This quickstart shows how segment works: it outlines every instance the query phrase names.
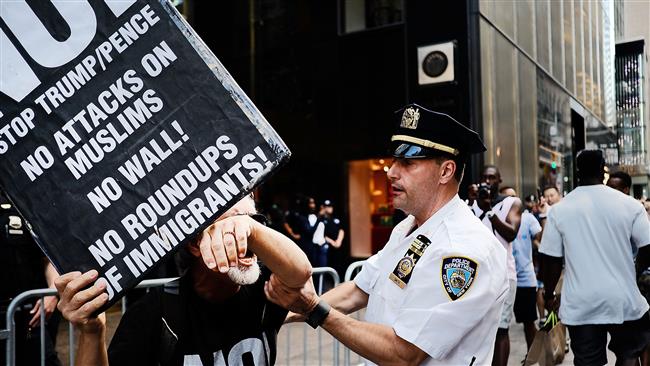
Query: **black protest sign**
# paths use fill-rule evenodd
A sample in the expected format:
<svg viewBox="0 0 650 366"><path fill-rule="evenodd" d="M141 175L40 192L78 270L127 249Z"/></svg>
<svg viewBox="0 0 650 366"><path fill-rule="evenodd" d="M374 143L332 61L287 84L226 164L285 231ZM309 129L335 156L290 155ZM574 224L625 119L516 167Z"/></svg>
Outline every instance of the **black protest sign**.
<svg viewBox="0 0 650 366"><path fill-rule="evenodd" d="M0 181L5 192L29 223L32 234L60 273L96 268L106 282L111 303L115 302L125 290L137 284L154 265L171 254L257 185L290 156L289 150L219 62L167 1L100 0L64 2L0 2L0 16L7 27L0 29Z"/></svg>

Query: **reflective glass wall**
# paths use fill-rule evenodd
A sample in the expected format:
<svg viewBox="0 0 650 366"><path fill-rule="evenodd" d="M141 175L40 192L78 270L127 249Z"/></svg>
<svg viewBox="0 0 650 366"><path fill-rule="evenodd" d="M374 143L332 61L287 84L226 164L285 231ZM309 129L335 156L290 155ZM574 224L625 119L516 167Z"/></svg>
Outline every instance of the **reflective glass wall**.
<svg viewBox="0 0 650 366"><path fill-rule="evenodd" d="M500 168L505 185L514 186L522 196L535 193L536 187L554 185L567 193L573 186L573 161L576 149L587 147L610 148L612 143L616 147L615 122L615 105L613 71L613 12L608 2L583 0L518 0L514 1L492 0L480 0L481 81L483 134L488 150L485 157L486 163L494 163ZM582 133L574 133L573 128L578 128Z"/></svg>

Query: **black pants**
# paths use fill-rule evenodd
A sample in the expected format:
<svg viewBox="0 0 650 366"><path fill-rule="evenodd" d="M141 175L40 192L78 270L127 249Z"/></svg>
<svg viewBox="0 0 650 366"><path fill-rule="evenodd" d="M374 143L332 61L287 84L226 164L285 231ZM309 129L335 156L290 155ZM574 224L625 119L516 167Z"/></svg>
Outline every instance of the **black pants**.
<svg viewBox="0 0 650 366"><path fill-rule="evenodd" d="M649 314L647 311L639 320L627 321L621 324L600 324L590 325L568 326L569 332L571 339L571 348L574 353L574 364L578 366L585 365L593 366L607 364L606 350L607 338L608 332L611 338L608 348L615 354L618 359L634 359L639 358L645 347L650 343L650 319Z"/></svg>
<svg viewBox="0 0 650 366"><path fill-rule="evenodd" d="M33 328L30 332L28 324L33 315L29 313L29 309L20 310L15 313L16 337L16 342L15 355L16 365L24 366L40 365L40 327ZM45 349L45 365L50 366L61 366L61 362L58 358L55 347L56 337L61 316L59 312L55 311L46 324L44 341ZM1 358L0 365L5 366L6 360L6 340L0 342ZM3 309L0 313L0 323L5 330L6 309Z"/></svg>

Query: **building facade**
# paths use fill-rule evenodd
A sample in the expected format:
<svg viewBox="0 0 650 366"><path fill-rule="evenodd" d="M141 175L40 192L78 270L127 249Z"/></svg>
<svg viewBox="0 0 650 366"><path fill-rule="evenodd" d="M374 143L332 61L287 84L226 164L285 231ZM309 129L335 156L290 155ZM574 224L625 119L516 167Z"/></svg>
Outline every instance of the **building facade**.
<svg viewBox="0 0 650 366"><path fill-rule="evenodd" d="M576 152L584 147L604 149L608 165L617 165L616 112L614 88L614 32L613 3L604 1L562 0L554 1L480 1L481 58L482 121L485 140L489 146L484 160L497 164L501 169L505 180L524 194L534 194L536 187L557 186L561 192L568 193L575 185L574 160Z"/></svg>
<svg viewBox="0 0 650 366"><path fill-rule="evenodd" d="M616 114L619 151L619 165L614 168L625 171L631 175L633 186L631 192L636 198L647 197L650 193L648 187L650 168L647 144L650 134L647 128L648 122L648 97L647 92L650 87L650 82L646 76L648 68L647 42L650 38L650 24L646 21L650 11L650 3L646 2L626 1L616 1L619 25L616 29L616 62L615 66L616 82Z"/></svg>
<svg viewBox="0 0 650 366"><path fill-rule="evenodd" d="M577 150L588 147L605 149L609 164L618 163L614 62L615 7L612 2L581 0L535 0L500 1L356 0L314 1L263 0L208 2L185 0L184 6L190 23L249 95L293 151L292 161L264 185L259 194L263 207L275 202L286 209L297 192L333 200L340 216L346 221L347 237L345 251L355 257L365 257L381 248L398 216L390 202L391 189L385 173L390 163L387 150L389 137L395 121L394 111L410 101L448 114L480 132L489 151L469 162L460 192L463 197L467 184L478 181L480 167L486 163L498 164L505 184L512 186L522 195L534 194L538 188L553 184L566 193L575 185L574 160Z"/></svg>

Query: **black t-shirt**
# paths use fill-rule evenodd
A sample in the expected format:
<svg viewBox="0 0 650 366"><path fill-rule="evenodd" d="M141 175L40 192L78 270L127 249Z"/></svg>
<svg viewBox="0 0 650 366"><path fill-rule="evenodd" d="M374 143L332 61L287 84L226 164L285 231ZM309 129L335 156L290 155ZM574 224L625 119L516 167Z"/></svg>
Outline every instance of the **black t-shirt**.
<svg viewBox="0 0 650 366"><path fill-rule="evenodd" d="M27 290L47 287L44 274L45 264L45 256L33 239L28 230L24 219L20 216L15 208L4 196L0 194L0 280L0 301L6 301Z"/></svg>
<svg viewBox="0 0 650 366"><path fill-rule="evenodd" d="M341 227L341 223L338 218L322 216L321 219L325 226L325 230L324 232L325 236L335 241L338 237L338 234Z"/></svg>
<svg viewBox="0 0 650 366"><path fill-rule="evenodd" d="M276 359L277 333L287 314L286 310L268 301L265 297L263 290L264 281L268 280L270 272L263 268L262 275L255 284L242 287L234 296L219 304L209 303L198 296L192 289L189 274L183 277L174 285L152 291L126 312L113 338L108 351L110 365L154 365L173 366L189 364L194 365L273 365Z"/></svg>

